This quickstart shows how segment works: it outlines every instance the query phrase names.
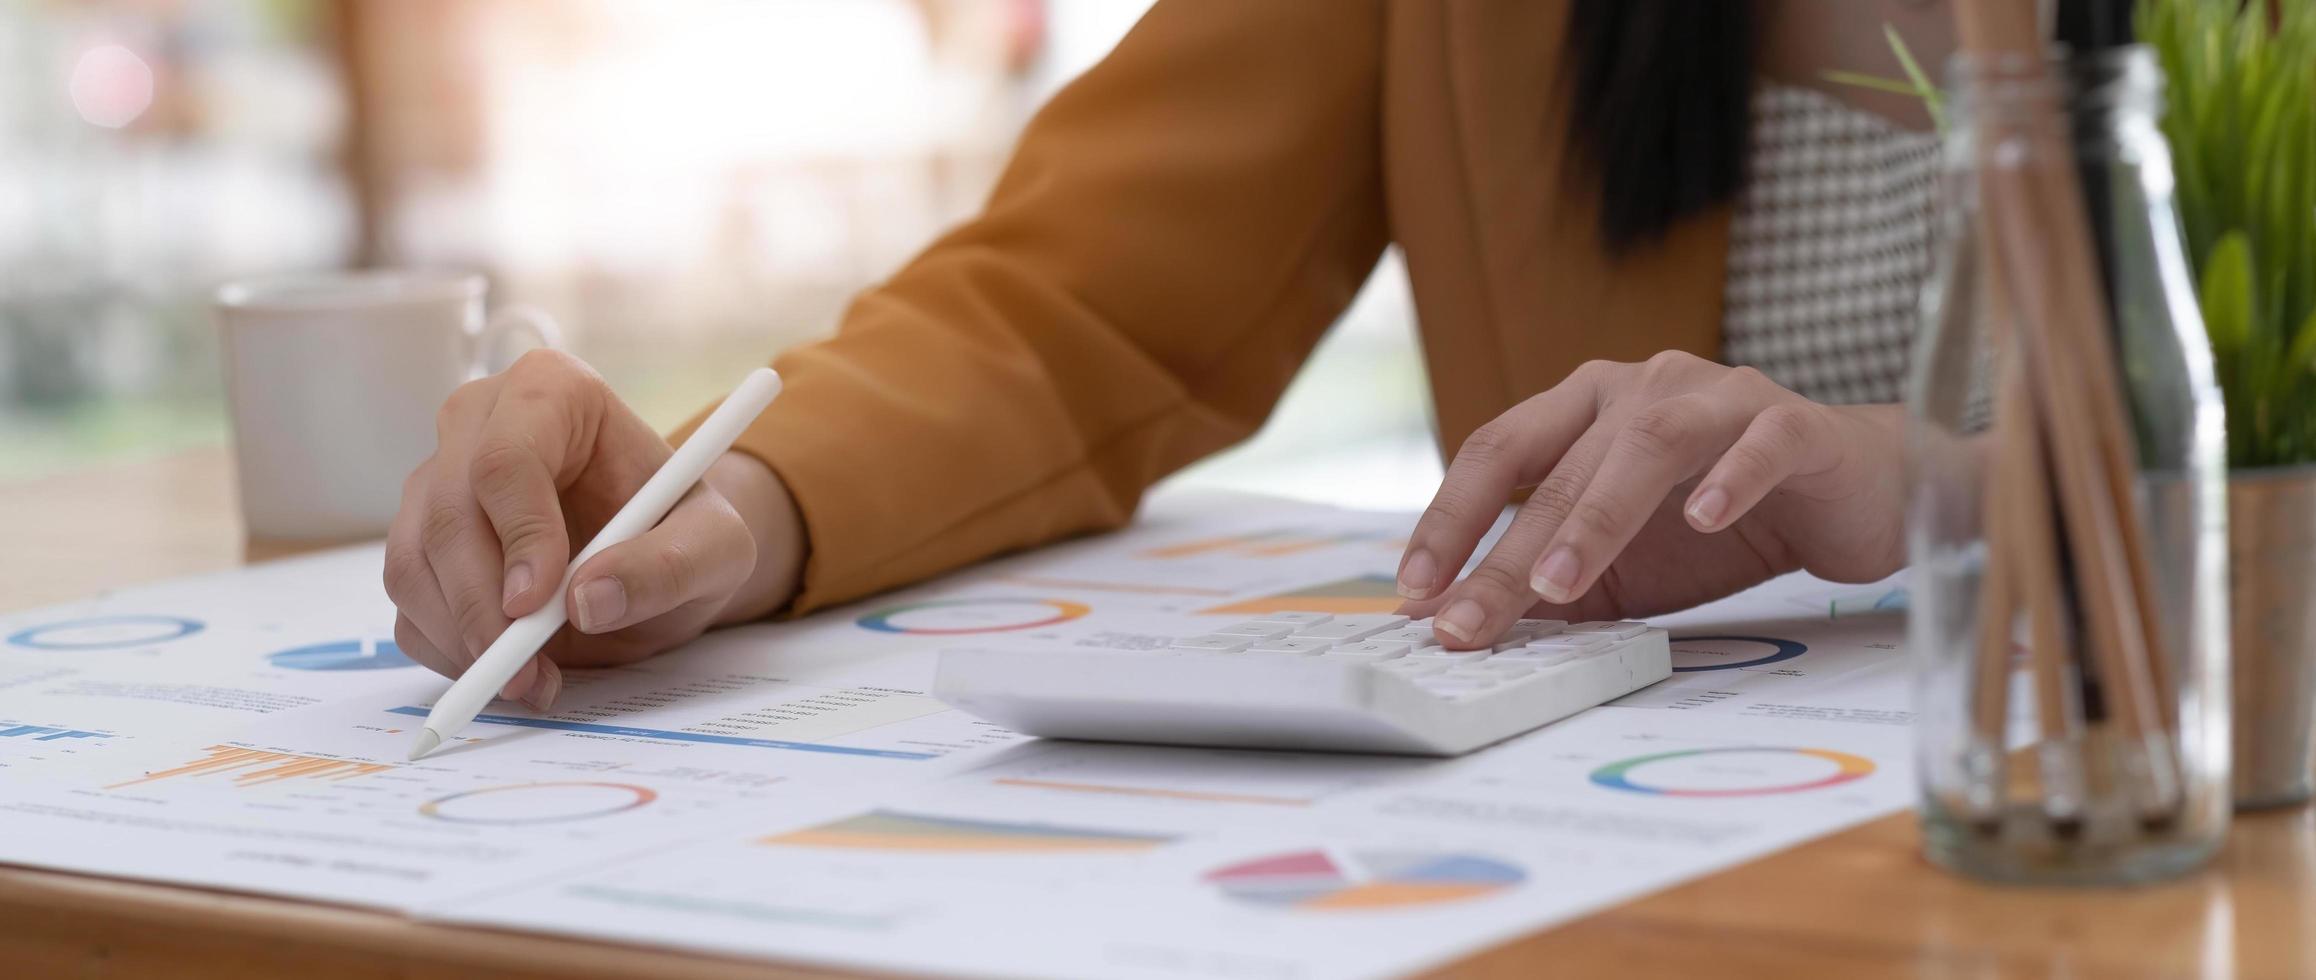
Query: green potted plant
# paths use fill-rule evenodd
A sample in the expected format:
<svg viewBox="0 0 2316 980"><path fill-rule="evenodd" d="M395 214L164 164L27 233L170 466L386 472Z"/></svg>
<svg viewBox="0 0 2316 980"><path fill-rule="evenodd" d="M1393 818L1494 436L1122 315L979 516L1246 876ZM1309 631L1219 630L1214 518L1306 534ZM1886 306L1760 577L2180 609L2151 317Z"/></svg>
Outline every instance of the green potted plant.
<svg viewBox="0 0 2316 980"><path fill-rule="evenodd" d="M2163 130L2172 149L2185 243L2226 404L2236 740L2236 797L2239 807L2296 803L2308 798L2311 785L2311 705L2316 703L2316 414L2316 0L2141 0L2135 21L2139 37L2155 49L2169 85Z"/></svg>

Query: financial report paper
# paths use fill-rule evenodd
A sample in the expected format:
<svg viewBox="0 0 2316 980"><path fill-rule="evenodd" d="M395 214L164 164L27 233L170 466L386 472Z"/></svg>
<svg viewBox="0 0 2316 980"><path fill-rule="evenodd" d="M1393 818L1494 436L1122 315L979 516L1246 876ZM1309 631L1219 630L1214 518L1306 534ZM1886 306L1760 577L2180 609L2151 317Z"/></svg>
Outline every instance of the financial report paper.
<svg viewBox="0 0 2316 980"><path fill-rule="evenodd" d="M352 903L425 918L851 967L967 975L1322 978L1400 975L1904 807L1911 799L1908 679L1891 585L1847 587L1793 577L1672 617L1674 673L1667 681L1467 757L1449 760L1052 742L1025 738L946 707L926 694L939 649L993 639L1130 650L1270 611L1390 611L1392 575L1411 517L1234 498L1159 500L1133 529L984 565L934 583L806 618L715 632L677 652L618 669L571 672L561 699L544 714L501 701L437 755L406 762L411 735L445 683L395 649L374 548L359 548L0 617L0 862Z"/></svg>

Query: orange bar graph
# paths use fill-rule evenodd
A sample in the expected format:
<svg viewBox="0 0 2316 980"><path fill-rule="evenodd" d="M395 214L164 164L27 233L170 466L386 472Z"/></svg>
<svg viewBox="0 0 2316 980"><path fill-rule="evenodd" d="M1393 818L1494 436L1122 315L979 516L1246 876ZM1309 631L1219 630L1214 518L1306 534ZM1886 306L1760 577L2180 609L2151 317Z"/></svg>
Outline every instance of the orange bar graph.
<svg viewBox="0 0 2316 980"><path fill-rule="evenodd" d="M1291 530L1273 530L1232 536L1197 540L1144 550L1139 556L1151 559L1177 559L1218 552L1231 552L1250 557L1282 557L1359 541L1381 540L1383 536L1364 532L1306 532Z"/></svg>
<svg viewBox="0 0 2316 980"><path fill-rule="evenodd" d="M233 772L232 782L239 786L252 786L297 779L342 780L393 769L391 765L338 760L220 745L207 748L208 757L176 768L147 773L144 777L106 787L112 789L177 778Z"/></svg>

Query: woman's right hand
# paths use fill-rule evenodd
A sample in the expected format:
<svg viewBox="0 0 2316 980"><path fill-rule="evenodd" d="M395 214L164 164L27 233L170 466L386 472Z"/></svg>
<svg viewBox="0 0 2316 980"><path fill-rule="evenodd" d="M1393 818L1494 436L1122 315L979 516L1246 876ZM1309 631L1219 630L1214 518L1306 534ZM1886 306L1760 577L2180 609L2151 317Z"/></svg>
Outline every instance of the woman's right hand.
<svg viewBox="0 0 2316 980"><path fill-rule="evenodd" d="M407 656L447 676L459 676L511 622L546 605L571 558L667 459L673 448L619 400L590 366L564 353L534 350L503 373L465 384L451 395L438 414L438 451L410 474L387 540L384 586L398 609L395 640ZM801 519L778 476L754 457L728 452L653 530L597 554L571 576L566 599L571 621L500 692L543 711L561 690L561 666L601 666L632 662L683 643L712 626L758 618L784 605L796 590L805 548Z"/></svg>

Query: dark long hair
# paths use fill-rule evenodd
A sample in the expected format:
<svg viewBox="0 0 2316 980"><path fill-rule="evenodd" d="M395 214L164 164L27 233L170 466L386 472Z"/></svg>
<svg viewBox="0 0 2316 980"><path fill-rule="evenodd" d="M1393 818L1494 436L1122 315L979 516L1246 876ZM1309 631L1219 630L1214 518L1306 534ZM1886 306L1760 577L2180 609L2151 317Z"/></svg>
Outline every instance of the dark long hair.
<svg viewBox="0 0 2316 980"><path fill-rule="evenodd" d="M1749 111L1758 21L1753 0L1574 0L1564 56L1572 105L1568 137L1582 165L1575 171L1601 198L1599 234L1612 254L1657 242L1681 220L1733 199L1742 185L1748 148Z"/></svg>

